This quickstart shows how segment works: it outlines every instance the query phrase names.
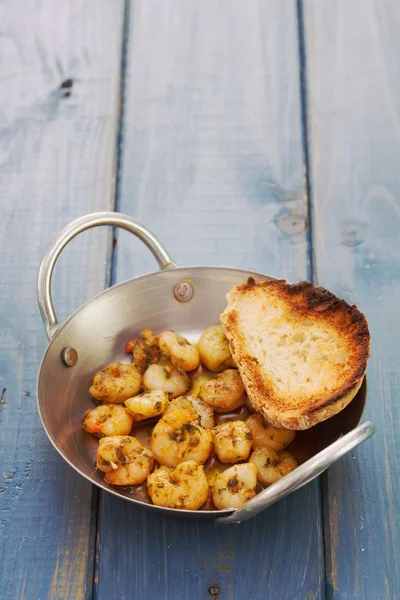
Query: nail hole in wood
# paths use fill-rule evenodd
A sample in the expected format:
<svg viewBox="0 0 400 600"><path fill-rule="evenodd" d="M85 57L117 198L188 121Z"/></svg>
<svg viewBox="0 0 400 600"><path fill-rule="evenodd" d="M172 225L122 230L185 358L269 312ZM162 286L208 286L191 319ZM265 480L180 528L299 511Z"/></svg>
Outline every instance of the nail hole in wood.
<svg viewBox="0 0 400 600"><path fill-rule="evenodd" d="M209 586L208 591L211 596L218 596L220 593L220 589L219 585L215 584L213 584Z"/></svg>
<svg viewBox="0 0 400 600"><path fill-rule="evenodd" d="M63 89L69 89L73 87L73 79L71 78L69 78L65 80L60 84L60 88Z"/></svg>
<svg viewBox="0 0 400 600"><path fill-rule="evenodd" d="M66 98L71 96L73 84L74 82L72 78L67 78L60 84L59 89L61 90L62 96L62 97Z"/></svg>

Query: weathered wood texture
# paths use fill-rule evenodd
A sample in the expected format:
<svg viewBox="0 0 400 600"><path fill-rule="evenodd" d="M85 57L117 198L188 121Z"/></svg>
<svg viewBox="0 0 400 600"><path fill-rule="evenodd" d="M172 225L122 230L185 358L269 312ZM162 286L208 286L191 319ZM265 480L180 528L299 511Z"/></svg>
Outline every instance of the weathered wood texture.
<svg viewBox="0 0 400 600"><path fill-rule="evenodd" d="M40 359L46 347L45 335L36 303L36 277L42 254L56 231L72 219L88 211L112 208L118 106L123 4L120 0L71 0L67 2L8 0L0 6L0 252L1 256L0 405L0 596L2 600L22 598L29 600L83 599L91 595L94 539L91 530L91 486L66 465L47 441L36 409L35 386ZM108 233L97 231L75 240L57 267L54 295L59 318L63 318L82 302L104 287Z"/></svg>
<svg viewBox="0 0 400 600"><path fill-rule="evenodd" d="M344 598L361 598L367 600L393 600L400 597L400 505L398 499L400 491L400 438L398 432L400 417L399 345L400 333L399 307L400 287L400 176L399 165L400 145L400 84L399 71L400 39L399 35L400 5L396 0L316 2L306 0L304 4L308 63L310 140L312 148L313 217L318 281L358 305L364 310L369 320L372 338L372 351L368 372L368 404L365 416L376 422L377 434L356 452L328 471L324 484L327 587L327 597L337 600Z"/></svg>
<svg viewBox="0 0 400 600"><path fill-rule="evenodd" d="M131 14L124 133L123 165L119 209L140 219L157 233L180 264L223 264L250 268L297 281L307 275L307 258L300 114L296 11L293 2L225 0L221 2L181 0L160 3L155 0L134 1ZM180 600L209 598L208 585L218 582L223 600L315 599L321 596L323 557L321 541L319 486L314 482L253 521L236 527L166 519L141 511L109 495L101 495L98 534L97 599L128 598ZM118 281L155 268L153 258L125 232L118 234L115 274Z"/></svg>

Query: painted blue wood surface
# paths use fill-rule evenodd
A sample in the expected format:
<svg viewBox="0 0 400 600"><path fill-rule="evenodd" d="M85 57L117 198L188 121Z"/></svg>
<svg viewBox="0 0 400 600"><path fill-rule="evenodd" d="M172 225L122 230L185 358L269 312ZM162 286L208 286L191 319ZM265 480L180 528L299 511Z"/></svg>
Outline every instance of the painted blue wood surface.
<svg viewBox="0 0 400 600"><path fill-rule="evenodd" d="M368 396L366 416L377 425L377 434L356 452L329 470L324 480L327 599L394 600L400 598L400 438L399 434L400 412L400 330L399 309L400 287L400 125L399 29L400 4L394 0L320 2L304 1L308 64L310 140L312 148L313 217L318 281L357 304L364 310L369 321L372 336L371 357L368 372Z"/></svg>
<svg viewBox="0 0 400 600"><path fill-rule="evenodd" d="M119 0L71 0L67 2L11 0L1 3L0 12L0 282L0 465L0 600L83 600L91 595L94 552L94 530L92 526L92 488L58 456L47 440L36 409L35 389L39 363L46 346L46 339L36 303L36 277L42 254L56 232L70 220L90 210L110 208L112 203L114 158L118 108L120 52L123 6ZM54 287L55 304L60 320L104 286L109 233L97 231L75 240L57 266Z"/></svg>
<svg viewBox="0 0 400 600"><path fill-rule="evenodd" d="M308 486L253 521L236 528L162 519L107 496L101 496L96 550L98 566L93 574L96 510L90 486L68 468L49 445L37 417L34 388L39 362L46 343L36 306L35 281L40 258L53 233L71 219L88 211L112 208L119 110L120 57L124 6L122 0L65 1L4 2L0 9L0 206L1 293L0 298L0 599L91 598L94 575L94 598L166 598L170 600L209 598L208 586L218 583L222 599L344 599L391 600L400 597L399 542L399 384L400 324L397 317L399 289L399 115L398 42L399 7L395 0L303 2L307 61L309 139L311 144L315 261L318 281L361 306L369 319L373 339L367 414L379 427L374 440L330 470L324 480L326 590L323 575L319 484ZM120 210L134 215L154 229L180 264L223 264L252 268L296 280L309 275L301 136L297 26L294 2L210 2L144 0L132 3L125 118L122 142L124 149L118 202ZM60 320L109 281L110 233L94 230L74 242L57 265L54 294ZM117 281L154 268L154 262L139 244L121 233L112 270Z"/></svg>
<svg viewBox="0 0 400 600"><path fill-rule="evenodd" d="M156 232L180 264L223 264L254 269L295 280L308 276L300 113L296 15L294 3L251 1L199 2L184 0L163 3L147 0L132 4L124 128L123 163L119 209L137 217ZM317 599L323 597L323 562L319 484L313 483L251 522L237 527L167 519L147 513L108 495L101 494L97 546L96 597L100 600L118 599L193 600L211 598L207 590L212 583L220 585L220 599L253 600ZM155 268L154 261L138 242L123 233L119 234L114 272L118 281Z"/></svg>

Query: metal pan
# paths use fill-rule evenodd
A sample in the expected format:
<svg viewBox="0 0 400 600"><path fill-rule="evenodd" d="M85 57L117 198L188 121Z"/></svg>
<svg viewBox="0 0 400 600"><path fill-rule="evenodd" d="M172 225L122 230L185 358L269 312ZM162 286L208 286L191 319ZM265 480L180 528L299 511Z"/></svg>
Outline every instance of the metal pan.
<svg viewBox="0 0 400 600"><path fill-rule="evenodd" d="M82 417L86 409L94 407L88 391L93 373L108 363L117 361L126 362L125 342L146 327L158 332L173 328L193 342L207 326L219 323L219 316L225 305L225 295L234 286L252 276L257 280L268 278L263 274L222 267L177 267L165 249L151 232L131 217L111 212L102 212L85 216L74 221L61 232L48 249L43 259L38 276L38 301L50 343L41 363L37 388L38 409L47 435L58 452L81 475L99 487L136 505L171 516L214 519L222 523L237 523L248 519L315 478L336 461L374 434L374 426L370 421L358 426L365 403L365 382L357 396L346 409L331 419L305 432L299 432L296 438L297 453L302 463L297 469L272 486L262 491L241 509L218 511L185 511L153 506L134 489L119 489L105 484L102 475L94 469L97 442L80 429ZM102 224L126 229L143 241L156 258L161 271L128 280L103 292L82 306L61 327L57 321L52 302L51 283L53 268L63 248L79 233Z"/></svg>

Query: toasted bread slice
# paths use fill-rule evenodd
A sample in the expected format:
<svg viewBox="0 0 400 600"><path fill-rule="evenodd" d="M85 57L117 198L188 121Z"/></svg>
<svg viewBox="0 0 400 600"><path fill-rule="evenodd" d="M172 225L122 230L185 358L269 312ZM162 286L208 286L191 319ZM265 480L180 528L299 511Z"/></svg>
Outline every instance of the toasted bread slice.
<svg viewBox="0 0 400 600"><path fill-rule="evenodd" d="M221 316L221 321L230 345L232 355L238 367L251 402L267 421L278 427L299 430L304 430L331 417L340 411L353 399L360 387L365 373L369 350L370 337L366 318L358 309L321 287L314 287L309 281L291 285L285 281L272 279L256 283L252 277L247 282L236 287L227 294L228 306Z"/></svg>

